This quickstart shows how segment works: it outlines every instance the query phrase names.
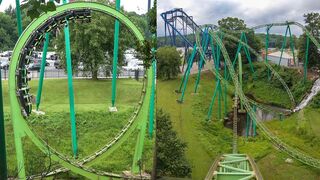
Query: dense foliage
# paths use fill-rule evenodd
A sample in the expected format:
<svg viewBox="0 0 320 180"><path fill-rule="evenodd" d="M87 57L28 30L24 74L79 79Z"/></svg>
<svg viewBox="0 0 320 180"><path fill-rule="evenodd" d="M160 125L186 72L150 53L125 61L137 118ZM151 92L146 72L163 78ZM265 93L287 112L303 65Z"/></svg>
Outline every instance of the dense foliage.
<svg viewBox="0 0 320 180"><path fill-rule="evenodd" d="M320 107L320 94L317 94L317 95L313 97L311 104L310 104L312 108L317 109L319 109Z"/></svg>
<svg viewBox="0 0 320 180"><path fill-rule="evenodd" d="M185 155L185 151L187 146L187 144L183 142L177 137L177 133L173 130L172 123L169 115L161 110L157 111L157 135L156 139L157 155L156 166L157 176L186 177L191 176L191 169L190 165L186 159Z"/></svg>
<svg viewBox="0 0 320 180"><path fill-rule="evenodd" d="M248 30L247 26L244 21L244 20L236 18L231 17L227 17L222 19L218 21L218 26L223 30L228 31L228 33L239 30ZM262 47L262 43L259 38L256 37L253 31L250 31L245 34L247 38L248 42L248 43L255 51L259 52ZM232 40L225 38L224 37L223 42L229 55L231 59L234 59L237 51L238 43ZM241 35L241 33L232 33L232 35L240 39ZM247 62L247 59L244 52L242 53L241 51L242 55L242 59ZM254 60L256 58L252 53L251 58Z"/></svg>
<svg viewBox="0 0 320 180"><path fill-rule="evenodd" d="M319 43L320 41L320 14L318 13L309 13L304 15L306 26L307 30L311 32L311 33ZM319 50L314 43L310 40L308 55L308 67L313 67L315 66L320 67L320 62L319 60L320 56L320 52ZM301 36L299 42L299 49L298 58L302 61L304 62L306 57L307 37L305 33L302 35Z"/></svg>
<svg viewBox="0 0 320 180"><path fill-rule="evenodd" d="M26 2L22 7L26 9L27 9L27 16L28 16L33 19L39 17L41 13L44 13L50 11L55 11L56 9L56 7L54 1L58 3L60 3L60 0L51 0L46 2L46 0L25 0L22 2Z"/></svg>
<svg viewBox="0 0 320 180"><path fill-rule="evenodd" d="M282 34L269 34L269 43L268 47L270 48L274 48L281 49L283 45L285 32L285 28L284 31ZM258 33L256 34L257 38L259 38L261 42L265 42L262 44L265 49L266 34L262 33ZM283 49L287 49L290 48L290 38L287 34L286 43ZM293 43L295 48L297 48L298 43L298 39L297 36L293 35L292 36Z"/></svg>
<svg viewBox="0 0 320 180"><path fill-rule="evenodd" d="M180 54L176 49L175 47L166 46L164 47L160 47L157 52L157 58L158 62L157 69L157 76L158 78L167 79L175 78L179 74L180 70L179 68L181 63L181 58Z"/></svg>
<svg viewBox="0 0 320 180"><path fill-rule="evenodd" d="M99 71L103 71L107 76L110 75L112 69L114 44L114 26L115 20L113 17L97 12L92 12L91 22L85 23L70 23L70 35L72 60L74 72L83 71L84 73L91 74L93 79L97 79ZM124 24L120 24L119 44L118 55L118 67L124 65L124 52L130 48L137 48L136 44L137 40L130 30ZM55 42L57 46L57 50L61 58L63 67L66 65L65 52L65 47L64 34L60 32ZM130 19L137 25L142 32L144 32L147 26L145 15L140 16L133 12L127 13ZM105 2L113 7L115 5L109 2ZM80 64L82 68L79 68Z"/></svg>
<svg viewBox="0 0 320 180"><path fill-rule="evenodd" d="M18 34L17 25L16 14L15 9L11 6L9 6L4 12L0 12L0 51L12 50L15 44L18 39ZM22 21L22 25L24 29L31 21L31 19L25 15L27 14L26 9L21 10Z"/></svg>

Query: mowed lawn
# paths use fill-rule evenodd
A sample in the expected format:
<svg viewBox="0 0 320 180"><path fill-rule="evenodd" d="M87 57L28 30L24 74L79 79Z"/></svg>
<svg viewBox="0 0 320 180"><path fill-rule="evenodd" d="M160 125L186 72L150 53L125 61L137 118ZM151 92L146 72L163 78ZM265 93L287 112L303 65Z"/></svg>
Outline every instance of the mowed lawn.
<svg viewBox="0 0 320 180"><path fill-rule="evenodd" d="M143 82L132 79L117 79L116 106L119 112L113 113L108 112L108 107L111 106L111 80L97 80L73 79L74 90L78 145L79 151L79 159L87 156L93 153L111 140L124 126L132 115L134 110L137 106L141 96ZM72 158L71 134L69 104L69 97L67 79L46 79L44 83L41 102L40 109L46 113L44 116L31 115L27 120L33 130L51 146L58 151ZM129 170L132 162L137 133L136 132L123 144L119 150L114 152L109 158L97 163L97 167L104 170L120 173L124 170ZM12 123L10 116L10 109L8 97L8 81L3 81L4 100L5 108L5 121L9 175L13 177L16 173L16 164ZM24 138L23 142L26 165L28 175L39 173L43 170L42 165L47 164L49 160L28 138ZM150 157L153 151L152 140L146 139L146 156ZM38 80L31 80L30 85L32 94L37 95ZM148 158L149 160L145 163L149 165L145 169L150 170L152 167L152 158ZM117 153L118 157L114 157L115 153ZM108 166L101 166L106 163Z"/></svg>
<svg viewBox="0 0 320 180"><path fill-rule="evenodd" d="M209 72L202 74L198 94L193 94L196 75L190 76L189 81L185 95L185 99L183 104L180 104L175 101L181 96L173 91L179 88L180 79L165 81L158 80L157 91L157 107L170 114L171 119L173 123L174 130L176 130L180 138L187 143L188 146L186 154L187 158L190 162L192 167L192 179L204 179L205 176L209 168L215 159L216 156L224 152L231 151L232 139L231 130L223 128L222 122L217 120L217 100L215 103L212 115L212 121L208 122L206 120L209 105L214 91L215 83L213 74ZM231 100L228 95L228 107L231 108ZM222 105L222 115L224 111Z"/></svg>
<svg viewBox="0 0 320 180"><path fill-rule="evenodd" d="M201 75L199 94L193 94L195 80L196 76L191 76L188 85L184 104L179 104L175 101L181 96L173 91L179 87L180 79L165 81L158 80L158 98L157 102L158 107L169 113L173 122L174 128L178 133L179 137L188 144L186 155L192 166L192 179L204 179L205 176L214 160L219 154L232 152L232 133L230 129L223 127L222 122L217 120L217 102L215 102L211 122L206 122L207 113L210 101L213 94L215 82L214 77L211 72L206 72ZM320 171L300 163L295 160L293 164L286 163L285 161L289 156L276 150L260 133L258 128L258 136L255 138L247 138L239 137L238 144L239 153L246 153L252 156L257 162L260 170L265 179L272 179L276 180L289 179L320 179ZM276 135L291 146L300 150L313 157L320 159L320 117L320 111L309 107L297 113L296 113L282 121L276 120L266 123L272 133ZM232 92L228 92L228 109L230 112L232 103L231 98ZM258 90L256 93L263 92Z"/></svg>

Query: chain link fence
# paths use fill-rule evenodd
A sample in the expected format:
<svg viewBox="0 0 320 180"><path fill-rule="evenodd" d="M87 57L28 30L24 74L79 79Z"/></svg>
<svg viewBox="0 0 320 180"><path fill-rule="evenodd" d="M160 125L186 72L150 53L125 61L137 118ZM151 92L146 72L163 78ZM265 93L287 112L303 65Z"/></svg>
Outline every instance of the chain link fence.
<svg viewBox="0 0 320 180"><path fill-rule="evenodd" d="M44 78L47 79L52 79L67 78L67 74L64 69L46 69L44 74ZM144 74L144 70L121 70L118 75L118 78L143 78ZM88 79L92 78L92 74L89 72L83 72L79 71L79 72L73 74L73 78L88 78ZM9 76L9 70L5 69L1 69L1 74L2 80L7 80ZM33 79L38 79L40 76L40 72L38 71L28 71L30 72L29 77ZM99 71L98 74L98 78L104 79L107 78L112 78L112 74L111 74L108 76L105 75L107 74L103 71Z"/></svg>

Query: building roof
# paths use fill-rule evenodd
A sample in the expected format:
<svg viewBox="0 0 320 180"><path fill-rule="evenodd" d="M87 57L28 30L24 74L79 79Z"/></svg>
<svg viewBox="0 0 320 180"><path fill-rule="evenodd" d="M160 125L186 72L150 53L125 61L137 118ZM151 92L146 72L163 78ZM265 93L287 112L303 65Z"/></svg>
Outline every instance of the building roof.
<svg viewBox="0 0 320 180"><path fill-rule="evenodd" d="M282 58L291 59L293 58L292 54L286 53L288 52L283 51ZM277 51L269 54L267 55L270 56L279 57L279 59L281 55L281 51Z"/></svg>

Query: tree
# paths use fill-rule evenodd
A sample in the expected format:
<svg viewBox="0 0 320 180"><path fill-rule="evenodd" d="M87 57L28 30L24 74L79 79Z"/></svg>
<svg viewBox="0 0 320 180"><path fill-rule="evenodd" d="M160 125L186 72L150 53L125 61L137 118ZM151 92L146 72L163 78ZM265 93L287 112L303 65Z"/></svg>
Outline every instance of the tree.
<svg viewBox="0 0 320 180"><path fill-rule="evenodd" d="M8 15L4 13L0 13L0 49L3 50L7 50L12 49L15 43L18 38L16 26L14 20Z"/></svg>
<svg viewBox="0 0 320 180"><path fill-rule="evenodd" d="M0 12L0 50L11 50L15 47L14 46L18 39L17 22L16 18L15 9L11 5L6 9L5 9L4 13ZM25 27L31 22L30 18L26 16L26 9L21 10L22 21L23 27Z"/></svg>
<svg viewBox="0 0 320 180"><path fill-rule="evenodd" d="M114 24L115 20L113 17L103 14L99 12L92 12L91 22L85 23L70 23L70 34L71 48L72 62L73 72L78 73L76 72L81 71L87 74L91 74L93 79L97 79L99 71L103 71L107 76L111 74L112 65L114 40ZM124 51L130 47L137 48L136 43L137 41L134 36L131 32L125 25L121 24L120 27L119 43L118 58L118 67L124 65ZM57 51L62 61L63 68L66 63L65 54L65 48L64 35L61 28L59 35L54 44L58 45L57 46ZM141 22L137 25L141 25L140 29L143 29L144 23L142 23L144 16L141 17L134 13L130 13L130 16L134 16L135 21ZM81 63L83 65L83 69L79 69L78 67ZM104 2L109 4L114 5L109 2Z"/></svg>
<svg viewBox="0 0 320 180"><path fill-rule="evenodd" d="M156 21L156 13L157 1L155 0L153 6L147 14L148 22L147 26L146 27L147 32L145 32L146 37L147 37L142 44L138 43L137 46L137 51L136 58L143 60L143 64L146 69L149 68L154 57L154 55L152 51L152 48L156 48L157 44L156 29L157 26Z"/></svg>
<svg viewBox="0 0 320 180"><path fill-rule="evenodd" d="M32 19L37 18L39 17L41 13L51 11L55 11L56 9L55 3L51 1L41 0L24 0L24 5L23 3L22 8L27 10L27 16L28 16ZM54 0L55 2L60 3L60 0Z"/></svg>
<svg viewBox="0 0 320 180"><path fill-rule="evenodd" d="M304 14L306 26L307 30L313 35L318 42L320 42L320 14L318 13L307 13L309 14ZM317 66L320 68L320 53L318 49L314 43L310 40L308 54L308 67L312 67ZM300 61L305 61L306 53L306 45L307 45L306 41L307 37L305 32L300 38L298 47L299 49L298 57Z"/></svg>
<svg viewBox="0 0 320 180"><path fill-rule="evenodd" d="M222 19L218 21L219 28L223 30L232 31L245 30L249 30L244 22L244 20L236 18L231 17L227 17ZM262 48L262 44L260 40L260 39L255 36L254 31L250 31L245 33L246 36L248 41L248 45L258 52ZM234 58L237 50L238 42L236 42L227 38L224 38L223 42L232 61ZM232 35L240 39L241 34L239 33L234 33ZM247 60L245 53L242 53L242 59ZM251 58L254 59L257 58L251 52Z"/></svg>
<svg viewBox="0 0 320 180"><path fill-rule="evenodd" d="M179 69L181 62L181 58L180 54L176 49L175 47L165 46L164 47L160 47L157 51L157 62L158 60L157 69L157 77L165 79L169 79L177 77L178 73L179 75L180 69Z"/></svg>
<svg viewBox="0 0 320 180"><path fill-rule="evenodd" d="M156 147L157 155L156 153L157 158L156 163L157 161L156 167L158 176L163 176L184 177L189 177L191 174L191 168L185 156L185 152L187 144L181 141L177 136L176 132L173 130L171 121L169 115L161 110L157 110L157 130L156 143L157 143Z"/></svg>

